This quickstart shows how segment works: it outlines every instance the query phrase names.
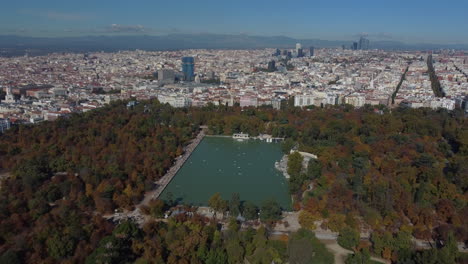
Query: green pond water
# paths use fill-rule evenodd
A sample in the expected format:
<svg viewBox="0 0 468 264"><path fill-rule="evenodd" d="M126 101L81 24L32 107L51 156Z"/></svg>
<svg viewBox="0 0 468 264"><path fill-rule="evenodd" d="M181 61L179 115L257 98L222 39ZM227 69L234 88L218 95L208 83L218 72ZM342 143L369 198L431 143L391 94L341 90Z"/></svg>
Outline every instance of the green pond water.
<svg viewBox="0 0 468 264"><path fill-rule="evenodd" d="M250 201L260 206L263 201L273 198L280 204L283 209L289 210L291 206L291 201L288 191L288 184L282 173L275 169L275 162L280 160L282 156L280 143L268 143L257 140L247 140L240 142L231 138L211 137L205 137L161 195L163 199L167 199L167 194L171 192L173 199L181 203L201 206L207 205L209 198L218 191L224 199L230 199L232 193L239 193L241 201Z"/></svg>

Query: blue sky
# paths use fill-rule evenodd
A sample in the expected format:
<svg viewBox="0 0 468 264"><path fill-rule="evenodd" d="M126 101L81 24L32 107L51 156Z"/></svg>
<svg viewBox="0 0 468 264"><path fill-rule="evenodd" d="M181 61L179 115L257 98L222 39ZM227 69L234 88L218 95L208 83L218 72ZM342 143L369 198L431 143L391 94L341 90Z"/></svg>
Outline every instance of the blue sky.
<svg viewBox="0 0 468 264"><path fill-rule="evenodd" d="M215 33L260 35L271 36L281 35L299 38L315 38L333 40L349 40L357 38L361 34L367 34L371 40L392 40L413 43L421 42L432 43L468 43L468 0L318 0L281 1L277 0L235 0L231 1L213 0L163 0L125 0L80 0L17 0L13 1L3 0L0 9L0 34L9 34L33 36L65 36L133 34L141 34L156 35L172 33Z"/></svg>

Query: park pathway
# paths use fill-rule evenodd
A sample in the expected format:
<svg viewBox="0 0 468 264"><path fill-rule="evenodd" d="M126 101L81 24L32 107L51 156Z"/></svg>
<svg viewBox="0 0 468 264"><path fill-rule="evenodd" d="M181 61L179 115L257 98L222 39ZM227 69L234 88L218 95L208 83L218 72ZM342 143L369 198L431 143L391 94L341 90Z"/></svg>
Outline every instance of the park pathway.
<svg viewBox="0 0 468 264"><path fill-rule="evenodd" d="M139 207L143 205L147 205L153 199L157 199L162 193L175 176L180 169L191 155L196 148L206 135L205 133L205 129L202 129L195 139L193 139L191 143L187 146L186 146L183 154L177 158L174 164L161 179L159 179L156 183L157 186L155 190L150 191L146 193L144 198L138 206Z"/></svg>
<svg viewBox="0 0 468 264"><path fill-rule="evenodd" d="M156 189L146 192L142 201L137 205L133 211L117 212L113 214L109 215L105 215L104 218L109 219L113 219L113 221L119 222L126 219L134 219L138 223L143 225L145 218L140 209L143 206L147 206L151 200L159 198L162 193L175 176L180 169L191 155L196 148L206 135L206 127L201 127L201 130L195 139L192 140L191 143L184 148L184 152L181 156L177 157L172 167L167 171L165 175L156 182Z"/></svg>

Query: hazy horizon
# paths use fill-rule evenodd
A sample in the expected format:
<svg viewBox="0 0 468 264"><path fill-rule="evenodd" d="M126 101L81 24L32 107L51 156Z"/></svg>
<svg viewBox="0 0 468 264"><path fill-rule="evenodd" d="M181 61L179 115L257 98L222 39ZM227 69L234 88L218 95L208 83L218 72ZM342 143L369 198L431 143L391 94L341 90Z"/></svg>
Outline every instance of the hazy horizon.
<svg viewBox="0 0 468 264"><path fill-rule="evenodd" d="M235 33L216 33L204 32L194 33L174 32L176 33L152 34L138 33L130 34L131 33L123 34L106 34L102 33L78 35L31 35L20 33L12 33L0 34L0 36L25 37L26 38L45 38L49 39L70 38L102 37L160 37L181 35L182 36L236 36L261 37L270 38L289 38L295 40L312 40L338 42L342 41L344 45L350 42L358 42L360 37L364 37L369 39L373 42L381 43L384 42L392 42L410 45L422 45L426 44L441 45L468 45L468 42L433 42L429 41L411 42L403 40L385 39L376 39L365 33L357 34L352 38L348 39L340 38L335 39L329 38L316 38L312 37L308 38L297 38L292 36L276 34L266 35L257 34Z"/></svg>
<svg viewBox="0 0 468 264"><path fill-rule="evenodd" d="M468 2L451 0L441 3L435 0L395 1L388 2L364 0L357 2L339 0L331 2L321 1L305 1L301 0L291 4L276 0L270 1L240 1L225 3L210 0L197 2L189 1L180 1L176 4L168 2L142 0L132 4L122 1L93 1L67 2L52 0L37 1L28 0L24 1L4 3L0 12L0 35L12 35L36 37L66 37L110 35L141 35L190 34L222 34L233 35L246 34L250 36L284 36L299 39L310 39L352 41L365 34L371 41L396 41L412 44L420 43L443 44L468 44L468 34L463 30L468 24L468 17L464 11L468 9Z"/></svg>

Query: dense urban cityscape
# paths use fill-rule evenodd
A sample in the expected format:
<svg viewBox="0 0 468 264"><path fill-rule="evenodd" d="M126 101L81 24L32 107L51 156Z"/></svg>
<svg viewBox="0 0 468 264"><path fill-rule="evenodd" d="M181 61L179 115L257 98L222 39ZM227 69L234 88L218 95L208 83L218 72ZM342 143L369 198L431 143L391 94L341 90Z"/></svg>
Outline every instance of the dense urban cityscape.
<svg viewBox="0 0 468 264"><path fill-rule="evenodd" d="M91 1L26 0L1 2L0 15L0 264L55 264L468 264L468 167L468 15L468 1L413 0L409 1L342 0L328 1L203 1Z"/></svg>
<svg viewBox="0 0 468 264"><path fill-rule="evenodd" d="M294 106L304 107L349 104L357 108L367 105L384 105L390 108L402 105L413 108L425 107L452 110L458 107L468 111L467 97L468 85L468 57L465 52L455 51L425 52L406 52L375 50L369 49L369 40L362 38L352 46L339 49L326 49L302 48L299 42L294 49L284 50L277 49L247 50L190 50L151 52L138 50L114 53L52 54L46 56L30 57L0 58L0 87L4 94L0 104L1 130L9 127L7 119L12 123L35 123L44 120L51 120L75 112L85 112L120 99L131 99L140 100L153 98L176 107L203 106L209 103L231 105L238 104L242 107L255 107L268 105L279 110L284 102L294 97ZM433 69L436 79L431 81L428 66L429 60L433 61ZM439 82L443 95L436 95L433 82Z"/></svg>
<svg viewBox="0 0 468 264"><path fill-rule="evenodd" d="M361 39L362 44L332 49L296 46L292 49L233 50L123 51L117 53L53 54L35 57L1 58L0 173L0 263L76 262L81 263L121 263L125 262L160 263L367 263L463 263L468 257L467 249L468 227L465 222L468 161L466 54L458 51L412 52L373 50Z"/></svg>

